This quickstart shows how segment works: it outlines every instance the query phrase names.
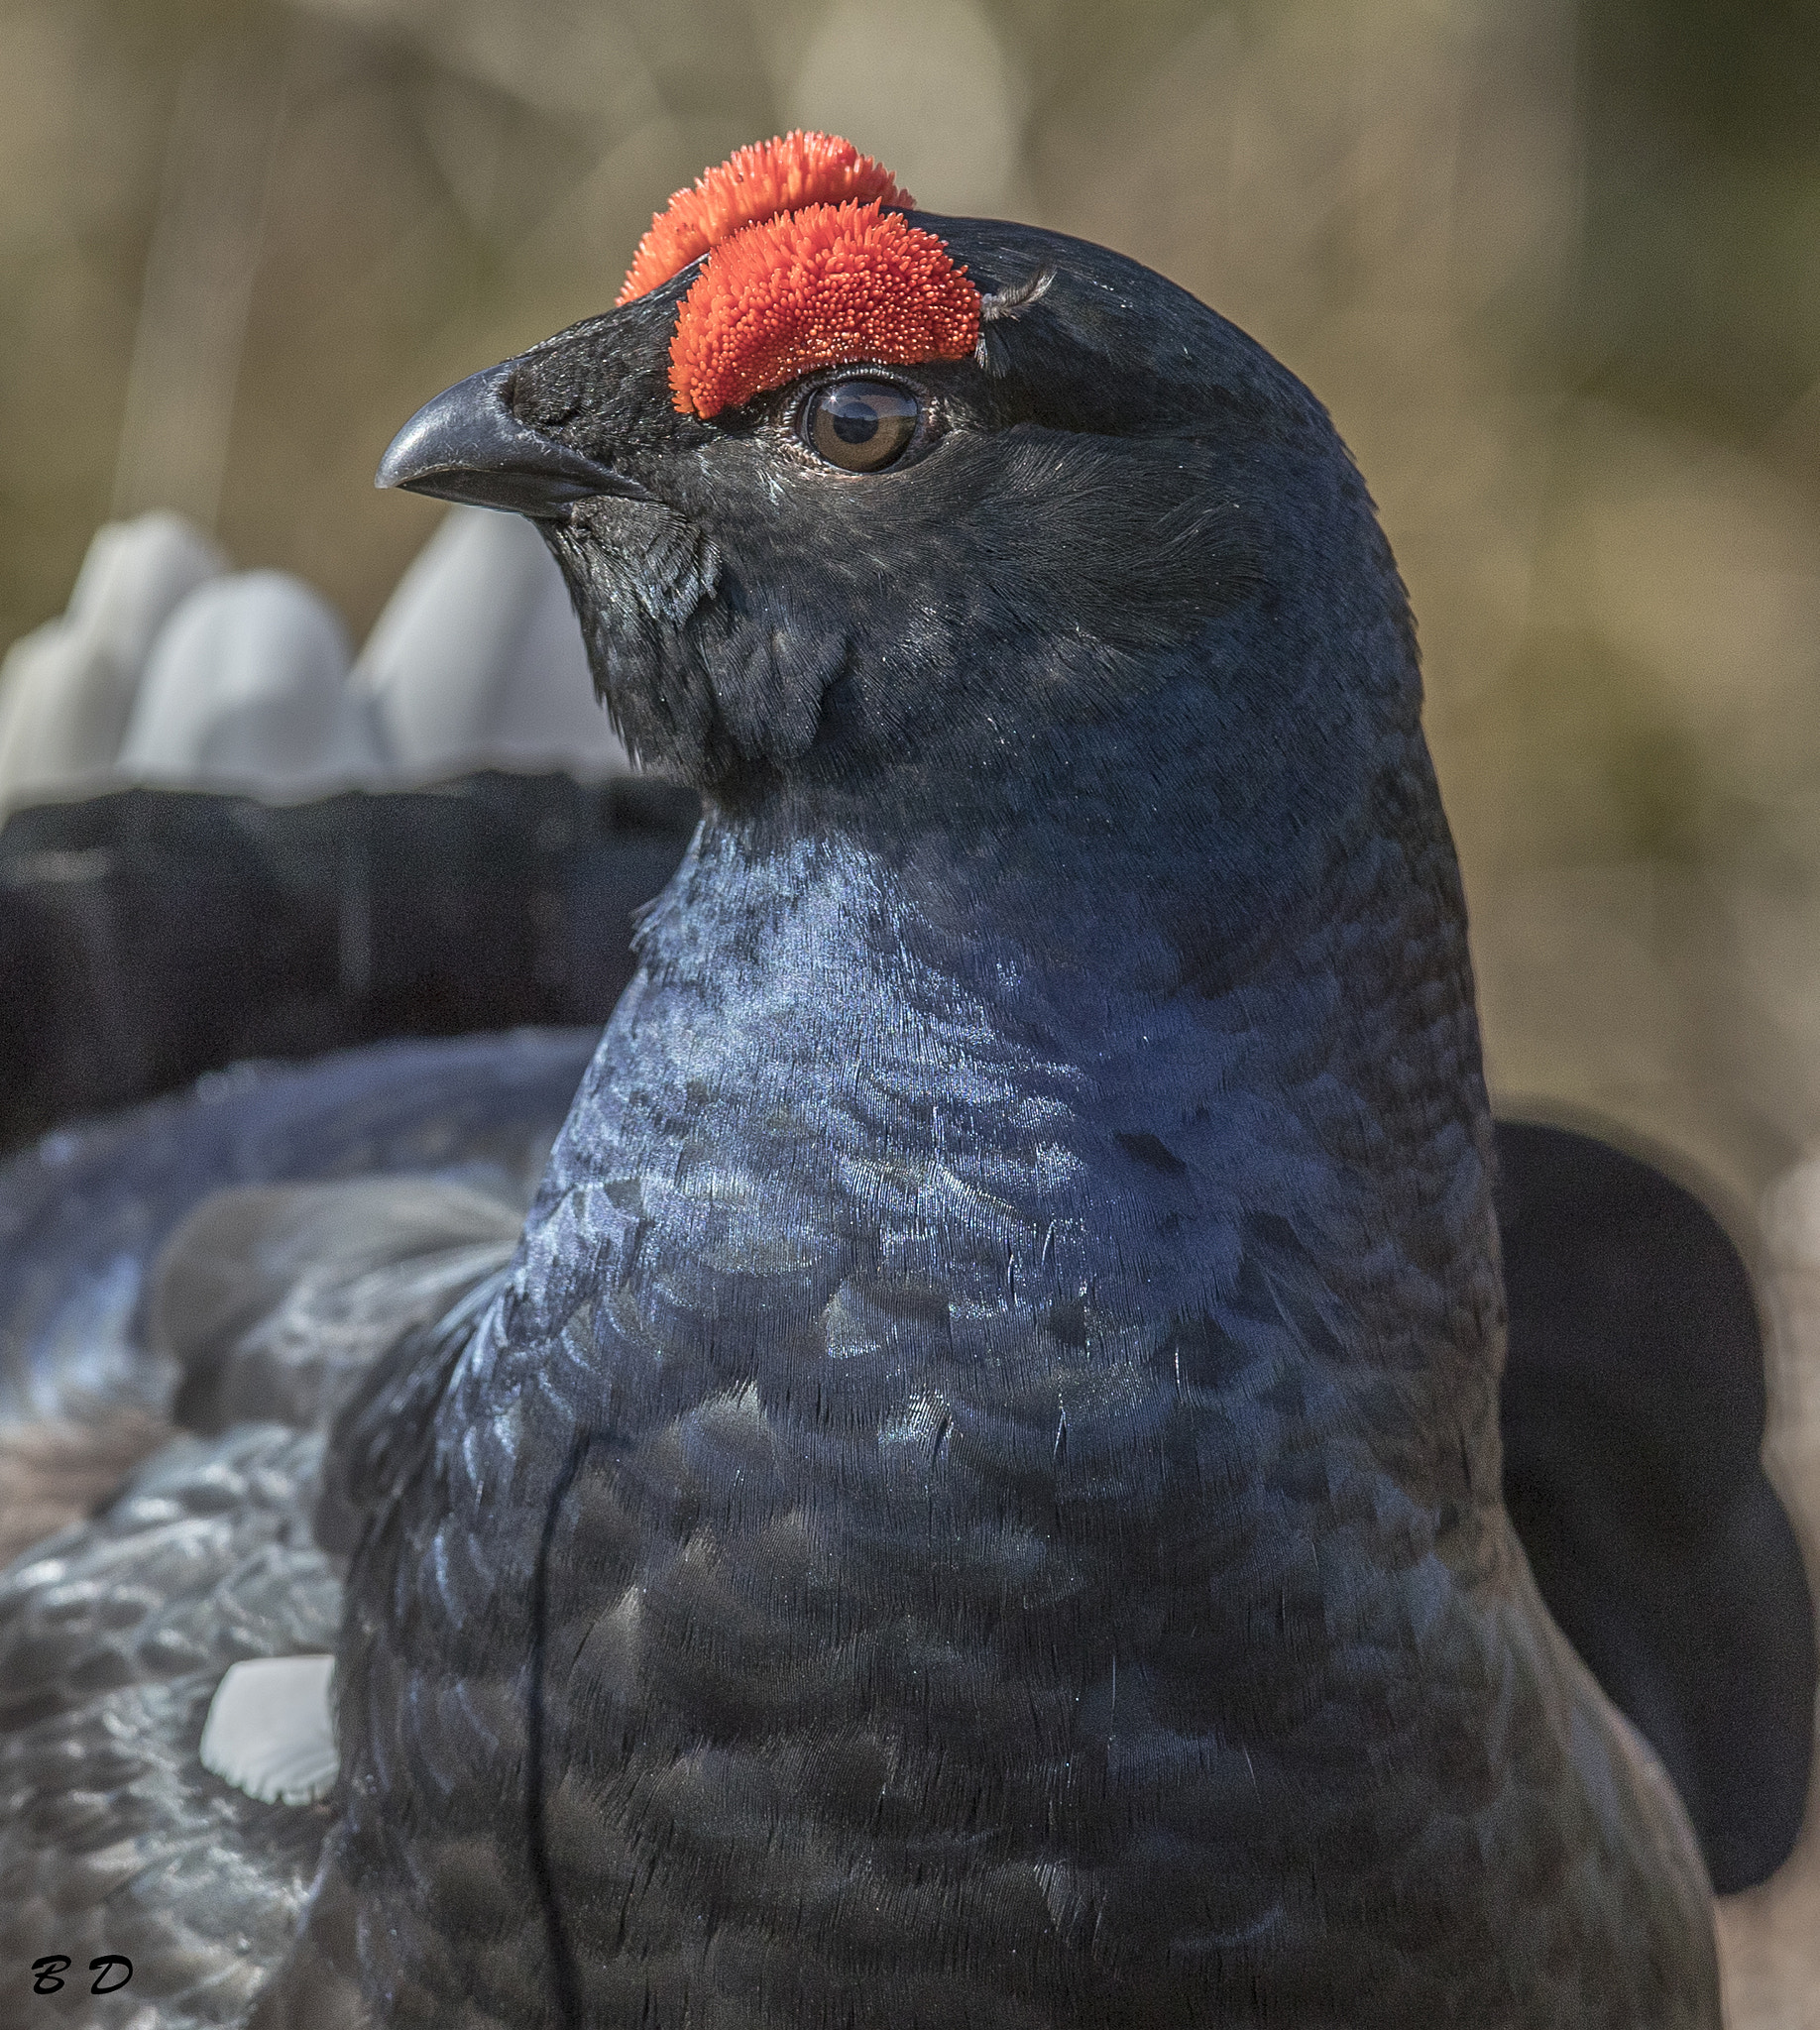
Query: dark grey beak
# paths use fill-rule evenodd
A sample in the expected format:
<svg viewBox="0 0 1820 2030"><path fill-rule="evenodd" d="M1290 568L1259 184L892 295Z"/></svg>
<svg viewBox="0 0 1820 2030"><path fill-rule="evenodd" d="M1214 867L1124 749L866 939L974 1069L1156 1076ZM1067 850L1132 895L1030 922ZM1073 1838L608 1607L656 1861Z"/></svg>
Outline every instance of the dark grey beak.
<svg viewBox="0 0 1820 2030"><path fill-rule="evenodd" d="M603 494L649 500L646 489L517 420L506 400L515 363L510 361L464 379L420 408L395 437L377 470L376 487L400 488L461 503L520 512L532 517L557 518L577 500Z"/></svg>

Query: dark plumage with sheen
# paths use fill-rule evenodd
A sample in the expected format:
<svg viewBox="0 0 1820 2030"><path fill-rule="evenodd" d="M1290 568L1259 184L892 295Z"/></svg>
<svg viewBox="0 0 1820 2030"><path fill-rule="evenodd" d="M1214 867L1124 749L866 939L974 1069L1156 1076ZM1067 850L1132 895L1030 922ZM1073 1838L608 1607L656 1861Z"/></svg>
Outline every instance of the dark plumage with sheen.
<svg viewBox="0 0 1820 2030"><path fill-rule="evenodd" d="M1543 1612L1500 1500L1497 1391L1503 1327L1486 1114L1457 869L1420 729L1417 653L1403 591L1360 479L1313 397L1245 336L1152 274L1096 248L1011 225L926 218L987 296L980 359L889 370L923 416L906 457L863 478L817 463L798 428L801 384L703 423L670 407L664 348L690 274L484 378L520 428L561 444L543 526L573 588L607 702L636 749L705 792L702 832L641 933L641 965L584 1081L504 1283L469 1324L405 1338L352 1403L333 1445L320 1531L354 1551L340 1651L341 1810L297 1955L258 2021L314 2024L361 1992L381 2023L996 2029L1207 2023L1713 2026L1719 2020L1706 1880L1679 1804ZM463 488L445 446L426 486Z"/></svg>
<svg viewBox="0 0 1820 2030"><path fill-rule="evenodd" d="M1244 335L1154 275L1093 247L1011 225L925 218L985 297L975 360L825 371L702 422L669 400L669 333L694 271L438 397L388 453L387 480L532 512L569 576L607 703L640 753L701 791L701 832L640 929L638 970L585 1073L520 1236L515 1182L577 1074L572 1038L356 1055L297 1077L240 1074L190 1101L44 1143L0 1180L0 1405L64 1425L130 1378L145 1425L187 1424L102 1515L35 1547L0 1583L0 1948L132 1955L117 2020L171 2030L1155 2030L1196 2024L1717 2030L1709 1888L1681 1804L1546 1614L1503 1505L1499 1427L1505 1309L1462 895L1422 737L1413 624L1363 485L1314 398ZM198 1759L202 1716L230 1663L335 1645L341 1772L326 1804L258 1803ZM916 425L877 471L842 470L805 414L825 387L869 375ZM45 2003L0 1993L0 2024L106 2021L74 1987ZM1575 1288L1530 1314L1628 1359ZM1630 1687L1681 1684L1640 1641ZM147 1440L101 1431L97 1460Z"/></svg>

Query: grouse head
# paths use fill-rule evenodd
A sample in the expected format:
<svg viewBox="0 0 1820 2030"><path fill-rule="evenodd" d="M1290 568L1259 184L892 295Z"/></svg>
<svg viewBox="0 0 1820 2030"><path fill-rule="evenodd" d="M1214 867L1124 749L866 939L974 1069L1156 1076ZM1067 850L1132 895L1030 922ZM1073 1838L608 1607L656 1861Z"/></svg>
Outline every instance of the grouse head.
<svg viewBox="0 0 1820 2030"><path fill-rule="evenodd" d="M1319 403L1258 344L1166 279L1097 246L1023 225L917 213L886 172L841 141L797 134L739 154L654 220L617 306L452 388L412 418L388 453L379 482L535 516L571 585L602 696L635 755L693 783L724 809L890 810L894 823L1012 822L1024 800L1091 831L1126 825L1134 808L1162 812L1227 857L1284 867L1298 841L1369 796L1387 738L1405 753L1420 711L1417 660L1403 591L1359 477Z"/></svg>

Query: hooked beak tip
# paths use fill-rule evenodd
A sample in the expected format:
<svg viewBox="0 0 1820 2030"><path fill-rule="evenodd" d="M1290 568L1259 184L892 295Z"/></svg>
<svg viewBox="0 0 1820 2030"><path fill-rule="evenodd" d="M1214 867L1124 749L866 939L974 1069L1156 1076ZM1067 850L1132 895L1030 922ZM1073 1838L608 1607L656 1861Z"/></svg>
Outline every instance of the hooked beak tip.
<svg viewBox="0 0 1820 2030"><path fill-rule="evenodd" d="M524 513L535 518L560 518L576 501L605 494L649 499L643 487L518 420L508 400L515 362L509 361L460 381L420 408L394 438L378 466L374 484L381 490L399 489L466 504Z"/></svg>

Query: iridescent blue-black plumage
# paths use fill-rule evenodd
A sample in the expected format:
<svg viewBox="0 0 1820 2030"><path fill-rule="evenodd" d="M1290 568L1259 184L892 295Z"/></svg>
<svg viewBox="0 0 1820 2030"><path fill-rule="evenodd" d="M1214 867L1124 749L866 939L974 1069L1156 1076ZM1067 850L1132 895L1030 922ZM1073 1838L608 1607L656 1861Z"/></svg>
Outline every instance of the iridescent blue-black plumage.
<svg viewBox="0 0 1820 2030"><path fill-rule="evenodd" d="M1502 1307L1463 906L1419 723L1419 678L1406 603L1363 488L1318 405L1258 348L1166 282L1101 251L1016 227L934 221L995 303L978 363L897 371L930 424L904 465L863 481L817 466L794 433L790 390L717 425L678 419L662 397L665 291L536 349L509 377L513 414L629 484L550 518L608 702L634 746L704 789L704 831L642 934L641 961L561 1135L506 1288L452 1363L421 1445L374 1487L342 1639L343 1810L319 1891L387 2021L1093 2024L1209 2021L1711 2024L1718 2011L1705 1879L1679 1807L1542 1612L1500 1504L1496 1402ZM298 1990L336 1959L304 1933Z"/></svg>
<svg viewBox="0 0 1820 2030"><path fill-rule="evenodd" d="M705 793L703 831L641 932L640 968L585 1076L509 1268L452 1330L420 1317L356 1388L328 1445L315 1548L351 1555L338 1658L342 1781L309 1915L258 2024L1054 2026L1205 2022L1713 2025L1718 2019L1707 1885L1680 1807L1543 1612L1501 1504L1498 1435L1502 1298L1463 902L1424 745L1412 623L1365 490L1316 402L1258 347L1164 281L1101 250L1017 226L933 220L988 295L979 359L891 372L925 418L904 460L864 479L819 465L796 427L800 387L703 424L670 407L663 369L677 283L541 346L462 399L511 404L473 455L539 431L565 448L544 527L574 591L606 699L634 746ZM583 464L614 488L574 499Z"/></svg>

